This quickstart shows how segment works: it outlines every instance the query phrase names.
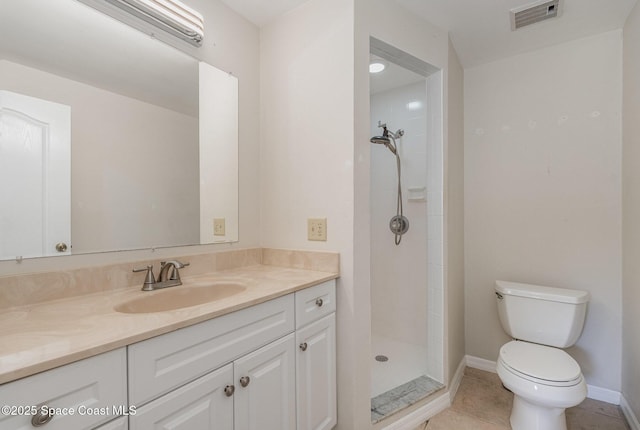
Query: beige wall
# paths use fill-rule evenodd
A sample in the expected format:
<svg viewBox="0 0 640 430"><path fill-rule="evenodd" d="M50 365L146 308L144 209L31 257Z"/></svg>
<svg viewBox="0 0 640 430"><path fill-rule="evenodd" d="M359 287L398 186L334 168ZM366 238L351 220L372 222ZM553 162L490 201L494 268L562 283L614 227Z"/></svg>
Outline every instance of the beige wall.
<svg viewBox="0 0 640 430"><path fill-rule="evenodd" d="M448 41L446 33L383 1L312 0L263 27L261 34L261 206L262 245L270 247L333 250L341 253L341 276L338 287L338 429L370 429L370 364L369 219L369 98L368 77L369 35L374 36L445 70L448 63ZM306 237L306 221L307 217L327 217L328 242L307 242ZM388 21L404 22L403 26L380 26L376 23Z"/></svg>
<svg viewBox="0 0 640 430"><path fill-rule="evenodd" d="M640 266L637 262L640 258L640 134L640 67L640 5L636 5L628 19L624 28L623 75L624 94L623 99L623 215L623 281L622 296L623 300L622 359L622 394L636 417L640 417L640 339L637 334L640 323Z"/></svg>
<svg viewBox="0 0 640 430"><path fill-rule="evenodd" d="M273 248L311 249L341 252L341 276L338 280L337 297L338 429L364 428L363 414L368 407L368 393L357 388L367 383L368 375L360 364L368 359L366 340L358 337L357 321L368 321L368 315L358 315L363 304L356 296L353 283L353 110L353 2L342 0L312 0L279 17L262 28L260 57L261 162L260 166L261 238L262 246ZM327 219L327 242L311 242L307 240L307 221L310 217ZM360 416L355 416L358 408Z"/></svg>
<svg viewBox="0 0 640 430"><path fill-rule="evenodd" d="M493 289L496 279L586 290L592 294L584 331L577 345L568 351L579 362L588 384L616 391L620 390L621 312L621 35L618 30L520 55L465 70L465 246L466 354L496 361L499 348L508 338L499 324Z"/></svg>
<svg viewBox="0 0 640 430"><path fill-rule="evenodd" d="M446 264L445 279L446 315L445 334L448 344L448 373L450 382L465 353L465 325L464 270L464 104L464 72L451 42L449 41L448 78L448 119L447 124L448 136L445 152L444 162L445 166L445 203L446 207L445 228L446 242L445 251Z"/></svg>
<svg viewBox="0 0 640 430"><path fill-rule="evenodd" d="M260 244L260 220L259 197L260 187L258 174L260 157L259 146L259 29L218 0L183 0L204 15L206 26L206 38L202 48L186 49L199 59L223 70L234 74L239 79L239 121L240 125L239 144L239 243L169 248L165 249L106 253L86 255L32 259L17 263L13 261L0 261L0 275L18 273L25 273L81 267L151 258L163 258L212 251L254 247Z"/></svg>

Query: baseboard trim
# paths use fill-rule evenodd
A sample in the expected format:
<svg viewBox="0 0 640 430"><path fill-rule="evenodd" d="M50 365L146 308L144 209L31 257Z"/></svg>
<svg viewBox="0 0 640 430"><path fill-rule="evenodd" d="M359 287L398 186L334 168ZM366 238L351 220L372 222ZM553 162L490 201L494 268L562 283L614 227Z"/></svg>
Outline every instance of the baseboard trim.
<svg viewBox="0 0 640 430"><path fill-rule="evenodd" d="M494 373L497 373L496 367L497 363L494 361L488 360L473 356L466 355L465 359L466 361L466 365L473 368Z"/></svg>
<svg viewBox="0 0 640 430"><path fill-rule="evenodd" d="M632 430L640 430L640 423L637 416L636 416L631 407L624 396L625 395L621 395L620 406L627 421L627 422Z"/></svg>
<svg viewBox="0 0 640 430"><path fill-rule="evenodd" d="M587 384L588 392L587 397L596 400L617 405L621 405L621 396L620 392ZM466 362L467 366L481 370L496 373L496 362L494 361L484 359L477 357L466 355Z"/></svg>
<svg viewBox="0 0 640 430"><path fill-rule="evenodd" d="M464 375L464 371L467 365L466 360L466 355L460 362L450 382L449 389L450 404L453 404L454 399L462 380Z"/></svg>
<svg viewBox="0 0 640 430"><path fill-rule="evenodd" d="M587 385L588 391L587 397L591 399L597 400L616 405L620 405L621 401L621 393L616 391L612 390L591 385Z"/></svg>

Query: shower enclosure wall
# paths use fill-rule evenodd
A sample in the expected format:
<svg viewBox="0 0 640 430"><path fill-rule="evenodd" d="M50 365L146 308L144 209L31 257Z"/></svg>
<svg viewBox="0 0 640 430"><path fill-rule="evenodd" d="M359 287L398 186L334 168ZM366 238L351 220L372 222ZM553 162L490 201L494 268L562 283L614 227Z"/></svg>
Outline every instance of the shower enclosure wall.
<svg viewBox="0 0 640 430"><path fill-rule="evenodd" d="M409 229L397 247L394 242L394 235L389 228L389 220L395 215L397 184L395 158L384 145L371 145L370 209L371 223L371 289L372 377L371 381L372 421L378 421L399 409L397 394L407 400L406 391L416 392L416 398L409 398L407 406L432 391L442 387L443 379L443 227L442 192L441 75L437 69L429 67L422 73L414 73L390 62L387 68L388 77L371 75L371 136L379 135L378 121L386 123L389 130L404 129L404 135L396 141L402 167L402 186L404 214L409 220ZM372 48L378 42L372 39Z"/></svg>

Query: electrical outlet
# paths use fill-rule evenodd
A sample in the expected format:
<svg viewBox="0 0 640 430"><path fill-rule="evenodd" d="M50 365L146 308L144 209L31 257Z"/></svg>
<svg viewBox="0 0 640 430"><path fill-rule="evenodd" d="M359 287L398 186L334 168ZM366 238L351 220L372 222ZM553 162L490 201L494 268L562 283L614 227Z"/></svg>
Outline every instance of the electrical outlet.
<svg viewBox="0 0 640 430"><path fill-rule="evenodd" d="M213 220L213 224L214 236L224 236L225 234L225 218L214 218Z"/></svg>
<svg viewBox="0 0 640 430"><path fill-rule="evenodd" d="M326 218L308 218L308 240L315 241L327 241L327 231Z"/></svg>

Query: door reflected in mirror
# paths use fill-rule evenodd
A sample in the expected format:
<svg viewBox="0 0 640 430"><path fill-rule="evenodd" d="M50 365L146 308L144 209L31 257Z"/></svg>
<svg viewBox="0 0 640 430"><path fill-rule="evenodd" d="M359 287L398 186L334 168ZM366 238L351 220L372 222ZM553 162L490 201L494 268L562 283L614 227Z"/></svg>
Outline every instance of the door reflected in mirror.
<svg viewBox="0 0 640 430"><path fill-rule="evenodd" d="M0 22L0 92L67 106L70 116L70 194L71 199L66 217L70 227L70 239L50 239L55 243L69 244L66 253L73 254L234 241L238 241L238 84L236 78L142 33L75 0L44 2L40 0L3 0ZM55 171L43 165L46 137L39 143L30 140L41 167L19 168L9 157L9 146L4 132L0 142L0 163L11 164L12 168L0 169L0 198L3 203L0 212L0 259L60 255L41 233L42 251L33 251L24 247L37 235L36 229L18 225L27 218L34 218L36 224L46 227L52 214L62 213L48 208L39 196L39 208L24 202L26 195L34 196L33 183L41 184L40 193L57 187L53 178L46 176ZM1 130L16 126L14 119L3 112ZM14 236L7 240L9 230Z"/></svg>

